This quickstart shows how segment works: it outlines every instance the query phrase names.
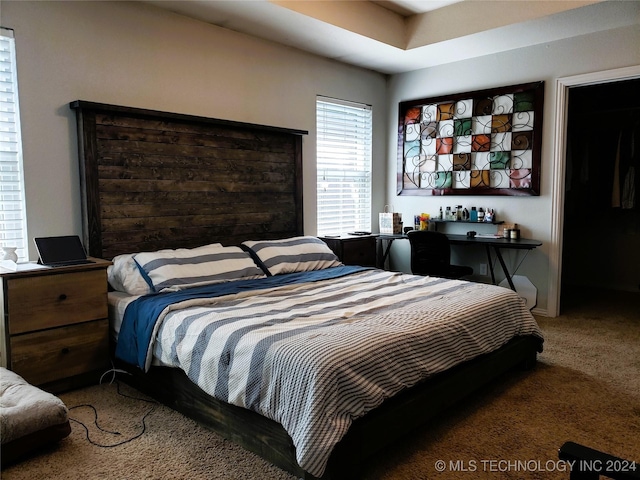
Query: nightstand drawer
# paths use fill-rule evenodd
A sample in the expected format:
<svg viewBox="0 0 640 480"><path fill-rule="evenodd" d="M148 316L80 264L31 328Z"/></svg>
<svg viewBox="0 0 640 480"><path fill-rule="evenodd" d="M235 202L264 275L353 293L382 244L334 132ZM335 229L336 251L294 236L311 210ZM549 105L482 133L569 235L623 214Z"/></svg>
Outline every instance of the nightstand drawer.
<svg viewBox="0 0 640 480"><path fill-rule="evenodd" d="M376 266L376 237L371 235L357 236L348 236L330 237L320 237L336 255L340 261L347 265Z"/></svg>
<svg viewBox="0 0 640 480"><path fill-rule="evenodd" d="M351 241L343 242L342 249L343 263L351 265L374 266L376 261L376 241L374 237L364 237L355 241Z"/></svg>
<svg viewBox="0 0 640 480"><path fill-rule="evenodd" d="M11 335L64 325L104 318L108 316L106 299L107 291L106 273L104 269L81 272L11 279L8 283L7 294L8 307L11 314L11 321L9 325L9 331Z"/></svg>
<svg viewBox="0 0 640 480"><path fill-rule="evenodd" d="M90 371L108 367L109 328L107 319L103 319L79 324L15 336L11 339L11 369L32 384L37 385L57 380Z"/></svg>

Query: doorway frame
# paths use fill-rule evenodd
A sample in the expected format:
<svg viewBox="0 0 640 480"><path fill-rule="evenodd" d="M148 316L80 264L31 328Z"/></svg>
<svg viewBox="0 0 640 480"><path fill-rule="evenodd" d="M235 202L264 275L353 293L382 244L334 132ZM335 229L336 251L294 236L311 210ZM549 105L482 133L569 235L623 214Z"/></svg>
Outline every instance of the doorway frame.
<svg viewBox="0 0 640 480"><path fill-rule="evenodd" d="M553 173L552 199L551 206L552 216L551 233L551 246L549 254L550 270L548 292L547 314L553 318L560 314L560 291L562 272L563 236L564 221L565 187L567 126L569 91L570 87L593 85L640 78L640 65L565 77L557 78L556 83L556 93L554 131L554 148L552 169Z"/></svg>

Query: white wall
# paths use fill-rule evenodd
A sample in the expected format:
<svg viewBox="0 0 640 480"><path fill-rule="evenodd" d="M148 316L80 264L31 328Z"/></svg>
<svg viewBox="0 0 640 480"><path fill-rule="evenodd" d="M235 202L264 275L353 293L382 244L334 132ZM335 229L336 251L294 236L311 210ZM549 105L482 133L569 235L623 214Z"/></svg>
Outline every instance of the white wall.
<svg viewBox="0 0 640 480"><path fill-rule="evenodd" d="M536 313L547 314L549 281L555 273L549 263L550 252L559 245L552 245L552 219L556 213L552 211L553 176L555 103L555 81L561 77L640 64L640 25L628 27L511 51L393 76L390 81L388 107L390 112L388 134L390 139L396 139L398 103L402 101L543 80L545 84L541 178L541 195L533 197L486 197L464 196L428 197L396 196L396 141L390 141L388 147L387 190L387 203L393 204L407 222L411 222L414 214L421 212L434 213L442 206L462 204L496 208L499 220L518 223L524 237L542 240L543 246L529 253L520 266L517 274L527 276L538 289ZM396 241L391 252L393 268L409 272L409 242ZM455 259L473 266L478 273L480 261L487 262L483 250L474 255L462 253ZM511 251L509 264L515 268L523 257ZM455 225L459 232L469 230L461 225ZM490 277L477 277L480 281L490 282ZM586 230L595 226L585 225Z"/></svg>
<svg viewBox="0 0 640 480"><path fill-rule="evenodd" d="M374 142L374 191L383 192L386 160L386 76L336 62L184 17L141 3L117 2L5 2L1 3L2 25L15 30L24 155L29 240L38 236L82 233L75 113L67 107L70 101L82 100L306 130L310 133L303 139L304 175L304 214L305 234L315 234L316 189L315 184L315 102L317 94L371 104L373 108ZM372 211L377 212L384 203L380 194Z"/></svg>

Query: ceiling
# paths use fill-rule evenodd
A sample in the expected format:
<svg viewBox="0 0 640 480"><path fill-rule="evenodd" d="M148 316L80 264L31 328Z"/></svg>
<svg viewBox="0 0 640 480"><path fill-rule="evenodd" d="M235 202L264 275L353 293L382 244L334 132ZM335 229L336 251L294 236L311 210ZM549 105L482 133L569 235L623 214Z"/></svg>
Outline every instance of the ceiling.
<svg viewBox="0 0 640 480"><path fill-rule="evenodd" d="M404 16L409 16L435 10L445 6L464 1L465 0L398 0L394 1L382 0L372 0L372 3L376 3L385 8Z"/></svg>
<svg viewBox="0 0 640 480"><path fill-rule="evenodd" d="M400 73L604 30L640 23L640 1L592 0L423 0L368 1L364 0L148 0L147 3L222 27L386 74Z"/></svg>

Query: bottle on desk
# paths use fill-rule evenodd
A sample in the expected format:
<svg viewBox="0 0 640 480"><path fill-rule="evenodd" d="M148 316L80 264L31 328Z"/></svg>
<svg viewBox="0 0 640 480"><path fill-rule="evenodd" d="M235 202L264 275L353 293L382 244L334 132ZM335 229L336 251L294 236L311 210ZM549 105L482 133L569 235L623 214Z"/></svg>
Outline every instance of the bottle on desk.
<svg viewBox="0 0 640 480"><path fill-rule="evenodd" d="M476 207L471 207L470 215L469 220L472 222L477 222L478 220L478 213L476 209Z"/></svg>
<svg viewBox="0 0 640 480"><path fill-rule="evenodd" d="M484 221L485 213L482 207L480 207L477 214L477 220L478 222L482 222Z"/></svg>
<svg viewBox="0 0 640 480"><path fill-rule="evenodd" d="M487 210L484 217L484 221L488 223L493 223L495 219L494 216L493 209L487 209Z"/></svg>

